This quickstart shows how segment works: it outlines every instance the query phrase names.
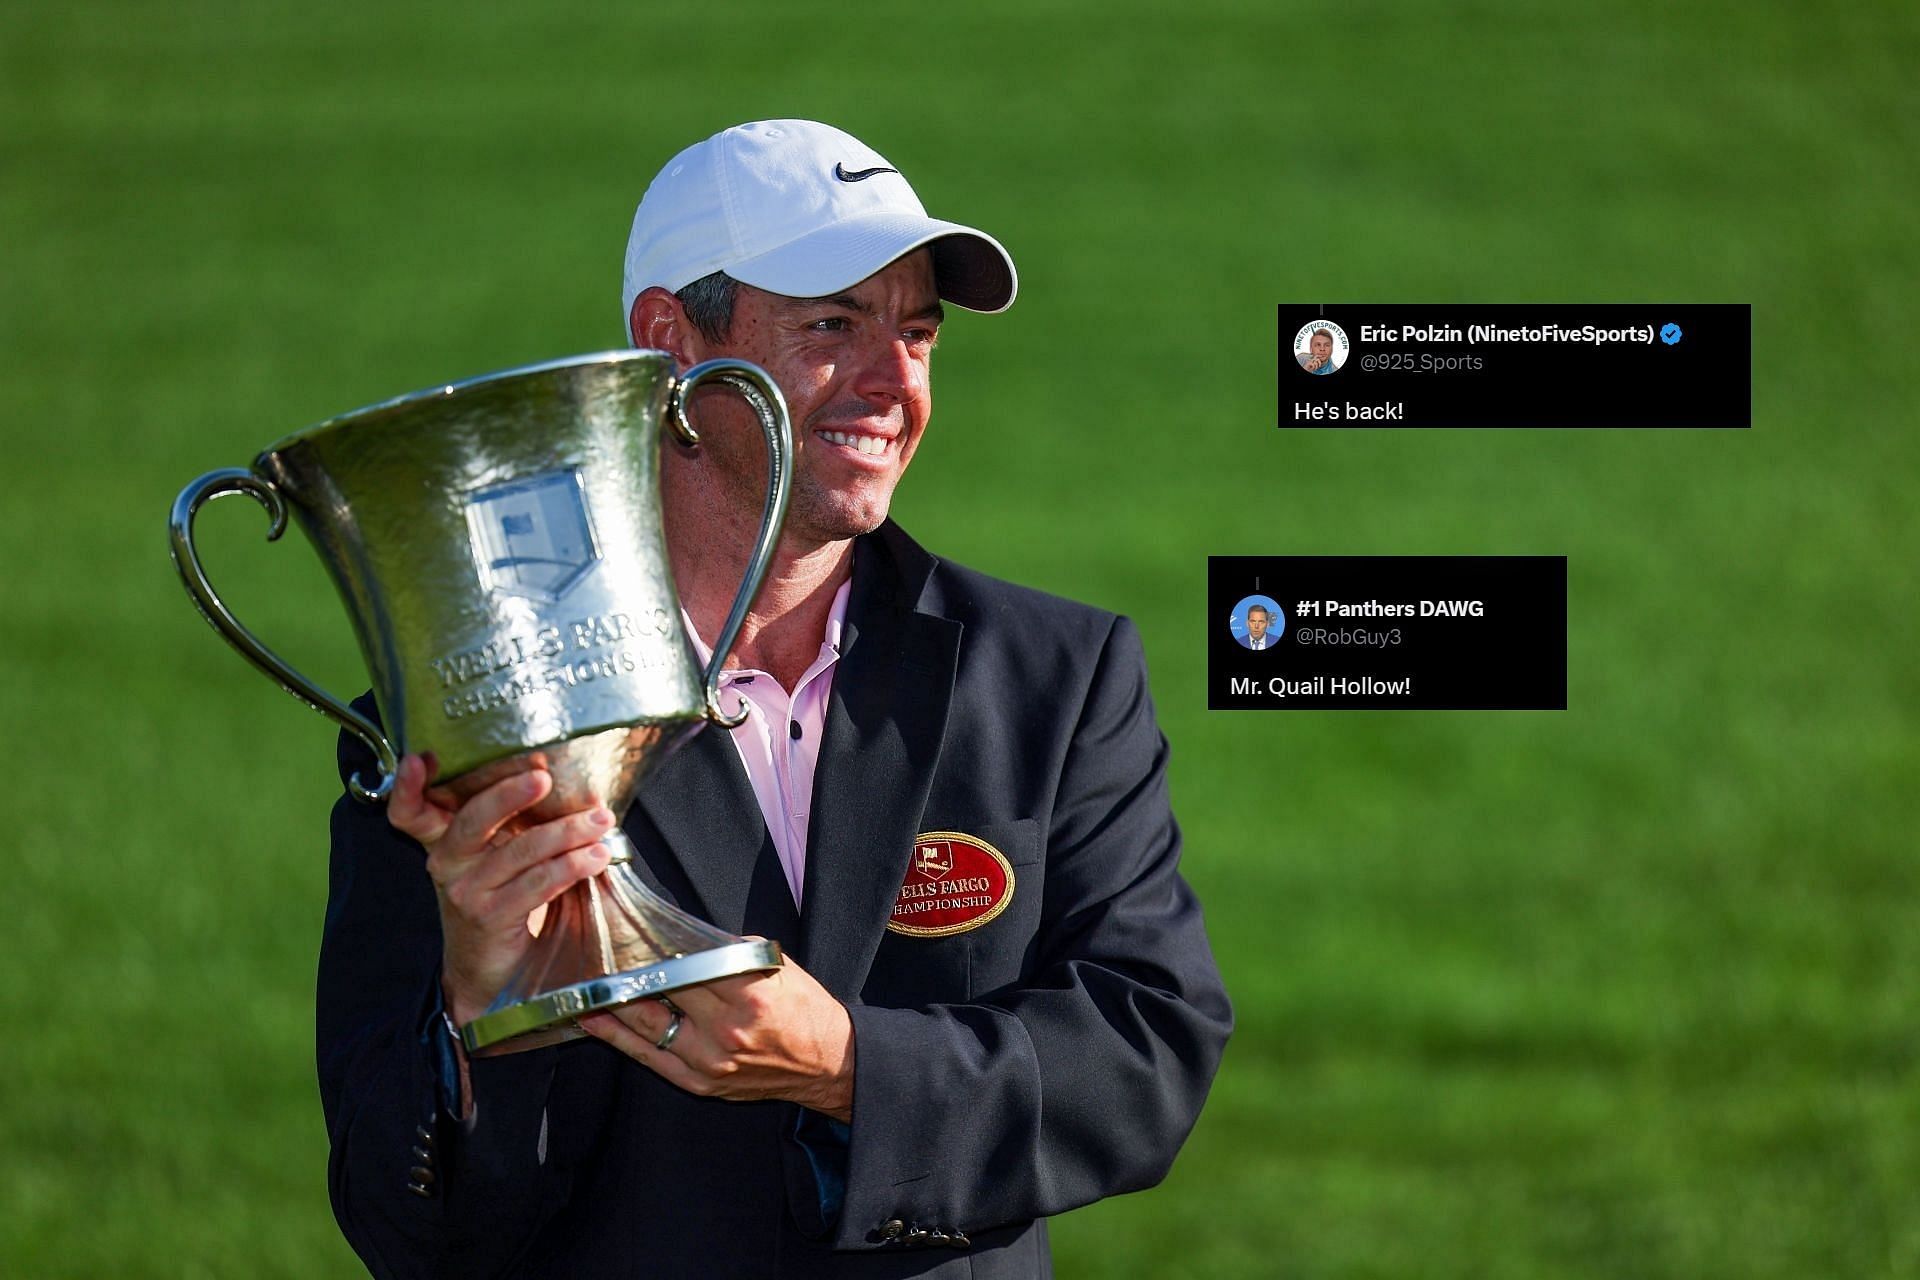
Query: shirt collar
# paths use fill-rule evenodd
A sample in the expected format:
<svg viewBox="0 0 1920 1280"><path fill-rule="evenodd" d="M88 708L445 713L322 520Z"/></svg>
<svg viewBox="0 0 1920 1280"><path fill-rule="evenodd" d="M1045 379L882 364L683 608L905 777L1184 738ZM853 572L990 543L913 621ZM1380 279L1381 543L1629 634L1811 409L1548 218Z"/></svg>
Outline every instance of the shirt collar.
<svg viewBox="0 0 1920 1280"><path fill-rule="evenodd" d="M852 581L850 576L842 582L832 600L823 635L819 657L829 661L839 656ZM690 616L682 605L681 618L703 669L711 660L712 650L700 635ZM767 674L756 669L723 669L723 680L737 675L752 675Z"/></svg>

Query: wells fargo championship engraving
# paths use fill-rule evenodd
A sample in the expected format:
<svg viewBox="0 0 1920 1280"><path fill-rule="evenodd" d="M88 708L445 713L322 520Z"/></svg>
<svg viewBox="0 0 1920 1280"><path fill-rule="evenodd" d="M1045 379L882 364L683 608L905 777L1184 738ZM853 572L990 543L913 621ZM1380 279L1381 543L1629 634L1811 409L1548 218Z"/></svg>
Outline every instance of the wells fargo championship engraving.
<svg viewBox="0 0 1920 1280"><path fill-rule="evenodd" d="M441 707L448 720L500 709L541 692L574 687L595 680L610 680L664 667L672 660L666 643L678 637L677 620L664 607L646 611L643 622L626 612L593 615L495 639L481 646L429 660L447 694Z"/></svg>

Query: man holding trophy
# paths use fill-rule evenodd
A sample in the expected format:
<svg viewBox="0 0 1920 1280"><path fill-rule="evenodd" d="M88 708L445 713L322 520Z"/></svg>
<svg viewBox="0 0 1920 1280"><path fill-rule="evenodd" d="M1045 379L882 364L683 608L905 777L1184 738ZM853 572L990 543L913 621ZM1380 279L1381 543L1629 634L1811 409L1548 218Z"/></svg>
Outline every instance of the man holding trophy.
<svg viewBox="0 0 1920 1280"><path fill-rule="evenodd" d="M926 431L942 303L998 313L1016 293L1012 259L986 234L929 218L899 171L848 134L808 121L765 121L730 129L675 156L646 191L628 245L623 299L630 341L689 371L711 361L749 361L772 376L793 422L792 497L751 608L728 612L767 528L769 449L764 409L715 385L687 391L694 428L658 451L666 556L687 636L717 674L718 723L652 760L623 823L604 795L562 795L557 764L440 787L444 761L408 754L393 773L386 811L345 797L334 811L332 891L319 977L321 1083L333 1148L329 1183L342 1229L376 1275L1033 1277L1050 1274L1043 1217L1160 1180L1198 1115L1232 1022L1194 899L1184 882L1139 638L1125 619L987 578L928 554L887 518L891 495ZM521 1037L522 1024L489 1023L570 893L603 883L611 862L753 953L721 976L546 1007L568 1039ZM544 538L541 555L500 556L501 573L565 578L572 483L542 480L469 499L484 538ZM527 654L457 654L438 666L450 686L481 667L496 675ZM342 776L359 780L382 763L353 733L342 736ZM520 681L448 706L464 714L535 687ZM582 625L581 642L637 626L623 613Z"/></svg>

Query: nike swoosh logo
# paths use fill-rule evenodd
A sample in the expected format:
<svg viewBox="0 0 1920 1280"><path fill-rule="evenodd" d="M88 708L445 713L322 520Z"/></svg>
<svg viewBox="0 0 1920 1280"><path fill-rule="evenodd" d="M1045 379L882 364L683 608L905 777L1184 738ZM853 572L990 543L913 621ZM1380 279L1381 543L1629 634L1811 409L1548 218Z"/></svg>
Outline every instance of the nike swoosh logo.
<svg viewBox="0 0 1920 1280"><path fill-rule="evenodd" d="M898 174L899 170L888 167L879 166L852 171L846 170L843 164L837 162L833 173L836 178L844 182L858 182L882 173L891 173Z"/></svg>

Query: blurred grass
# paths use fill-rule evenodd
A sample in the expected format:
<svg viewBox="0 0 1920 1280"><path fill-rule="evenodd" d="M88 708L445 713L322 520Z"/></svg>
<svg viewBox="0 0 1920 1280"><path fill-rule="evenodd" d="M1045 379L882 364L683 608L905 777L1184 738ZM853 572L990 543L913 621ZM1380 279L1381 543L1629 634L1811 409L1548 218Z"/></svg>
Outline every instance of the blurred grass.
<svg viewBox="0 0 1920 1280"><path fill-rule="evenodd" d="M1915 852L1914 440L1920 24L1910 6L1661 5L1017 6L854 14L753 2L689 14L620 6L47 4L0 9L0 418L12 480L0 521L9 607L0 617L0 713L19 741L0 1008L0 1273L29 1276L356 1275L329 1217L310 1039L312 962L322 906L332 735L217 644L180 596L160 540L160 513L185 480L343 408L486 369L619 344L618 261L633 201L671 151L737 119L812 114L862 134L910 174L933 211L992 229L1019 258L1024 295L1005 318L956 317L942 346L935 424L896 511L921 540L960 561L1134 614L1147 636L1189 859L1242 1020L1212 1103L1167 1185L1055 1223L1063 1276L1783 1277L1920 1275L1920 1078L1914 1006L1920 891ZM1739 300L1754 303L1754 431L1729 433L1273 431L1276 301ZM1536 553L1570 557L1570 710L1560 713L1210 715L1201 709L1206 554ZM215 574L256 628L339 690L362 683L338 606L304 548L263 544L258 513L219 507L206 520Z"/></svg>

